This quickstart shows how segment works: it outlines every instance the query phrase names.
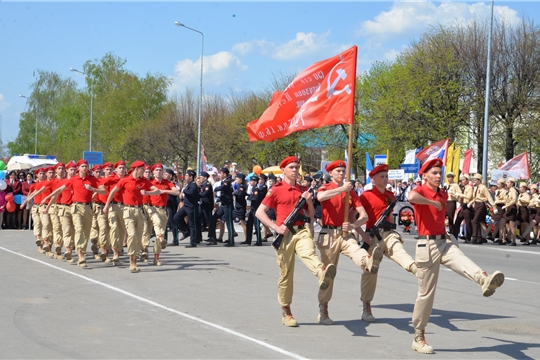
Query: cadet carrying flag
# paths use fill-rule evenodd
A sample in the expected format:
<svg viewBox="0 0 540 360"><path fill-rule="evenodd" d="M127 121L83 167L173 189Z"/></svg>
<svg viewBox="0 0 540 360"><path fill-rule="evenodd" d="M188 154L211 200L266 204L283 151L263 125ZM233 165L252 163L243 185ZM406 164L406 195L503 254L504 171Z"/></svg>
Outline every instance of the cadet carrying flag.
<svg viewBox="0 0 540 360"><path fill-rule="evenodd" d="M302 71L284 91L274 93L270 105L260 118L252 121L247 124L248 137L251 142L263 140L269 142L286 136L294 132L338 124L352 124L354 120L354 102L355 92L357 47L354 46L342 53L331 58L316 63Z"/></svg>

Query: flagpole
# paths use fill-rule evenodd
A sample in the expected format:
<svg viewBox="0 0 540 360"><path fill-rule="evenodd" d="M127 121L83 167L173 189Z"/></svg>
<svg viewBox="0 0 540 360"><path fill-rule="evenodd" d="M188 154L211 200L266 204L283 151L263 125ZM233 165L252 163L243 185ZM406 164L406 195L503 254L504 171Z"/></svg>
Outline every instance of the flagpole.
<svg viewBox="0 0 540 360"><path fill-rule="evenodd" d="M348 158L346 170L346 176L345 181L350 181L351 167L353 152L352 140L354 135L354 126L355 120L354 116L355 112L355 100L351 104L351 108L350 112L351 120L349 127L348 146ZM352 96L355 97L356 93L356 79L357 57L357 49L355 46L354 65L354 79L353 83ZM349 204L350 192L347 192L344 201L345 206L344 215L344 222L348 222L349 214ZM345 238L348 234L348 232L343 231L343 237Z"/></svg>

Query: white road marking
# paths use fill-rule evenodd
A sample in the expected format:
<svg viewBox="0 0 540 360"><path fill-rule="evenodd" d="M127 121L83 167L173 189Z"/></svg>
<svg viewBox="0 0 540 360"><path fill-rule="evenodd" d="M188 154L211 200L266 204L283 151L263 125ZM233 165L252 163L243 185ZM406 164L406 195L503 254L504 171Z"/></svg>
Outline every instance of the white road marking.
<svg viewBox="0 0 540 360"><path fill-rule="evenodd" d="M201 319L163 305L148 299L139 296L113 286L90 278L73 272L50 264L45 262L16 252L2 247L0 249L47 266L80 278L90 282L120 293L140 301L164 310L181 316L186 318L209 326L227 333L257 344L279 353L295 359L306 359L306 358L283 349L235 331L211 322L207 321Z"/></svg>
<svg viewBox="0 0 540 360"><path fill-rule="evenodd" d="M509 252L522 253L536 255L540 255L540 252L530 251L513 249L503 248L488 248L491 250L495 250Z"/></svg>

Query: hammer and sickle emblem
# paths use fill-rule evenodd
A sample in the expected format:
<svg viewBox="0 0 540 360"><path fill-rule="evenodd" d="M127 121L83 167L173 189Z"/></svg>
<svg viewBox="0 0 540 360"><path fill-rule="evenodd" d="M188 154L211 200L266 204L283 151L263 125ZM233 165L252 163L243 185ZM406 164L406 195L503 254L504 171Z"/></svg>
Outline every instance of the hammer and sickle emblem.
<svg viewBox="0 0 540 360"><path fill-rule="evenodd" d="M337 69L336 72L338 76L335 78L332 84L330 84L330 79L331 75L334 70L340 63L338 63L330 72L330 73L327 79L328 86L327 93L327 98L329 98L334 95L338 95L344 92L348 93L346 94L351 94L351 89L350 89L348 84L344 86L341 90L337 90L335 89L338 84L340 80L345 80L348 76L345 70L341 69Z"/></svg>

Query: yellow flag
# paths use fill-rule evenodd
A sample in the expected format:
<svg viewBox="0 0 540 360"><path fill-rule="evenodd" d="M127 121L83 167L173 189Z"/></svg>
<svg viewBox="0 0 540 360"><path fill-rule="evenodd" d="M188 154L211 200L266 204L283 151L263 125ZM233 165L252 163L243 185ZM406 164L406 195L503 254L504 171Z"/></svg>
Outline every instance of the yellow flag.
<svg viewBox="0 0 540 360"><path fill-rule="evenodd" d="M389 151L387 148L387 155L386 164L389 165Z"/></svg>
<svg viewBox="0 0 540 360"><path fill-rule="evenodd" d="M453 158L452 173L453 171L456 175L456 177L459 176L459 172L461 156L461 147L456 147L453 154Z"/></svg>
<svg viewBox="0 0 540 360"><path fill-rule="evenodd" d="M304 173L302 167L302 166L301 164L299 168L300 180L304 180Z"/></svg>
<svg viewBox="0 0 540 360"><path fill-rule="evenodd" d="M452 171L453 167L453 160L454 148L454 144L453 142L450 146L449 144L446 154L446 173L450 172L454 172Z"/></svg>

